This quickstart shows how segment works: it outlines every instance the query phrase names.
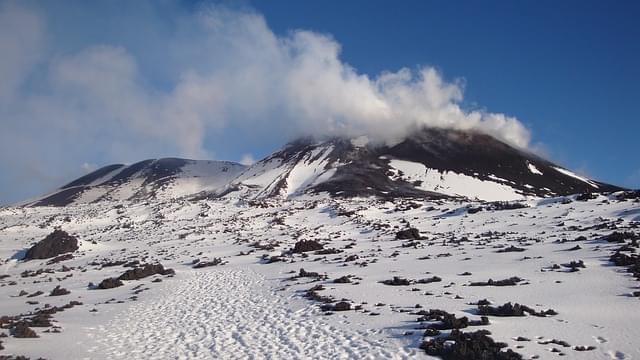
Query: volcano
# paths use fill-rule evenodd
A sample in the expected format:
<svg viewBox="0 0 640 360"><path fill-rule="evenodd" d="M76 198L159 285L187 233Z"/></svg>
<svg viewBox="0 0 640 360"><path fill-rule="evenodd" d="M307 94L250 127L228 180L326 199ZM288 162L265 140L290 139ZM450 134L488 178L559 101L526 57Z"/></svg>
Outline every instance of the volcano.
<svg viewBox="0 0 640 360"><path fill-rule="evenodd" d="M248 198L285 198L324 193L337 197L373 197L386 198L406 197L435 199L449 197L491 201L505 201L569 195L579 193L608 193L624 189L584 177L523 149L519 149L486 134L459 130L426 128L393 145L371 141L365 136L351 139L339 138L322 139L304 138L292 142L249 167L237 163L217 161L201 161L170 158L143 161L127 166L120 164L106 166L69 183L58 190L31 203L40 206L62 206L72 203L85 203L109 200L143 200L158 197L222 197L231 194Z"/></svg>

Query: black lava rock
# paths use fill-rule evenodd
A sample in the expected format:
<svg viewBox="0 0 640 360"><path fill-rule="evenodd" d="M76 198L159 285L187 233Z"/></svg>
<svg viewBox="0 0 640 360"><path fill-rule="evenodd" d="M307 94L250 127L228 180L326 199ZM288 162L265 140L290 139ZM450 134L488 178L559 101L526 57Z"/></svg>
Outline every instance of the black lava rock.
<svg viewBox="0 0 640 360"><path fill-rule="evenodd" d="M323 249L323 245L320 243L316 241L312 240L301 240L297 242L296 242L293 249L292 250L293 253L301 253Z"/></svg>
<svg viewBox="0 0 640 360"><path fill-rule="evenodd" d="M396 232L396 239L403 240L411 239L416 240L422 239L419 230L415 228L409 228L407 229Z"/></svg>
<svg viewBox="0 0 640 360"><path fill-rule="evenodd" d="M41 259L46 259L55 257L61 254L76 251L78 248L78 242L76 238L61 230L56 230L27 250L24 260Z"/></svg>
<svg viewBox="0 0 640 360"><path fill-rule="evenodd" d="M141 267L137 267L127 271L118 277L119 280L138 280L150 276L158 274L163 275L172 275L176 272L172 269L166 269L160 264L147 264Z"/></svg>
<svg viewBox="0 0 640 360"><path fill-rule="evenodd" d="M120 280L116 278L107 278L102 281L97 287L99 289L109 289L119 287L124 285L124 283Z"/></svg>

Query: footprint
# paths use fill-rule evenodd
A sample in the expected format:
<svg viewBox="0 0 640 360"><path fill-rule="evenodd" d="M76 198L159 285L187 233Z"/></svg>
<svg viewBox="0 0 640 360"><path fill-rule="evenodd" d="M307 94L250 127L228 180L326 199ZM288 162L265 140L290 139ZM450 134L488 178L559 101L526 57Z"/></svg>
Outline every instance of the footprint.
<svg viewBox="0 0 640 360"><path fill-rule="evenodd" d="M609 351L609 355L611 359L620 360L626 359L626 355L623 353L619 351Z"/></svg>
<svg viewBox="0 0 640 360"><path fill-rule="evenodd" d="M603 337L599 336L593 338L599 343L605 343L609 341Z"/></svg>

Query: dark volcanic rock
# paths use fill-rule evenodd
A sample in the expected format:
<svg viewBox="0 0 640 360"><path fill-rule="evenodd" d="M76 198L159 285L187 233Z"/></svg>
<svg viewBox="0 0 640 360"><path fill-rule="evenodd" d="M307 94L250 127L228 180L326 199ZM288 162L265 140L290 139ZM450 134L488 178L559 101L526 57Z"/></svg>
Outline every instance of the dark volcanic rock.
<svg viewBox="0 0 640 360"><path fill-rule="evenodd" d="M421 279L416 281L416 282L421 284L425 284L442 281L442 279L441 278L437 276L433 276L433 277Z"/></svg>
<svg viewBox="0 0 640 360"><path fill-rule="evenodd" d="M17 338L37 338L38 336L35 331L28 327L27 323L22 321L15 323L10 330L11 335Z"/></svg>
<svg viewBox="0 0 640 360"><path fill-rule="evenodd" d="M495 281L491 279L485 282L473 282L468 285L471 286L514 286L518 284L520 282L524 280L515 276L507 279L499 280Z"/></svg>
<svg viewBox="0 0 640 360"><path fill-rule="evenodd" d="M389 280L385 280L380 283L382 283L386 285L397 286L404 286L411 285L412 281L410 280L394 276L393 279Z"/></svg>
<svg viewBox="0 0 640 360"><path fill-rule="evenodd" d="M26 251L25 260L40 259L46 259L55 257L61 254L76 251L78 248L78 242L76 238L61 230L54 230L53 232Z"/></svg>
<svg viewBox="0 0 640 360"><path fill-rule="evenodd" d="M478 305L478 314L483 315L503 317L516 317L525 316L525 313L535 316L539 317L543 317L557 315L557 311L550 309L543 311L537 311L530 307L525 305L517 304L519 303L512 304L509 302L502 305L495 307L488 305Z"/></svg>
<svg viewBox="0 0 640 360"><path fill-rule="evenodd" d="M500 253L519 252L523 252L527 249L523 248L520 248L512 245L508 247L501 249L495 252Z"/></svg>
<svg viewBox="0 0 640 360"><path fill-rule="evenodd" d="M333 283L351 283L350 277L348 276L342 276L342 277L334 279Z"/></svg>
<svg viewBox="0 0 640 360"><path fill-rule="evenodd" d="M521 316L525 316L525 312L522 306L517 303L512 305L510 302L503 305L495 307L488 305L478 305L478 314L482 315L497 316L504 317Z"/></svg>
<svg viewBox="0 0 640 360"><path fill-rule="evenodd" d="M200 261L193 265L193 268L196 269L208 267L215 266L222 264L223 262L221 258L214 258L213 260L209 261Z"/></svg>
<svg viewBox="0 0 640 360"><path fill-rule="evenodd" d="M475 332L464 332L457 330L452 330L450 335L443 337L428 340L422 343L420 347L429 355L438 357L449 360L476 360L481 359L488 360L492 359L501 360L511 360L522 359L521 355L510 350L502 351L508 345L504 343L496 342L488 336L490 332L486 330L479 330Z"/></svg>
<svg viewBox="0 0 640 360"><path fill-rule="evenodd" d="M346 311L351 310L351 304L347 302L343 301L341 302L339 302L334 305L334 311Z"/></svg>
<svg viewBox="0 0 640 360"><path fill-rule="evenodd" d="M301 240L297 242L296 242L293 249L292 250L293 253L300 253L319 250L323 249L323 245L320 243L316 241L312 240Z"/></svg>
<svg viewBox="0 0 640 360"><path fill-rule="evenodd" d="M410 239L417 240L421 239L421 236L419 230L415 228L411 228L403 230L397 232L396 235L396 239L405 240Z"/></svg>
<svg viewBox="0 0 640 360"><path fill-rule="evenodd" d="M322 305L321 308L324 311L347 311L351 310L351 305L350 303L345 301L340 301L342 302L338 302L335 304L330 304Z"/></svg>
<svg viewBox="0 0 640 360"><path fill-rule="evenodd" d="M176 272L172 269L166 269L160 264L147 264L141 267L137 267L127 271L118 277L119 280L138 280L150 276L158 274L163 275L171 275Z"/></svg>
<svg viewBox="0 0 640 360"><path fill-rule="evenodd" d="M60 288L62 287L58 285L51 291L50 296L60 296L70 294L70 291L64 288Z"/></svg>
<svg viewBox="0 0 640 360"><path fill-rule="evenodd" d="M109 289L119 287L124 285L124 283L120 280L116 278L107 278L102 281L97 287L99 289Z"/></svg>

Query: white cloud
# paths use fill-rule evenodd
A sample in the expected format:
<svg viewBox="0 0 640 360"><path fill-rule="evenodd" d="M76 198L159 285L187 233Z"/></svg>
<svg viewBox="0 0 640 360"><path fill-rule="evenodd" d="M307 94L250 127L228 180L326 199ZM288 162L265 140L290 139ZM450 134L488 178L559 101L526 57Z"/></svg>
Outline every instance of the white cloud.
<svg viewBox="0 0 640 360"><path fill-rule="evenodd" d="M340 59L340 44L330 36L310 31L297 30L277 37L258 13L213 7L188 15L181 14L168 36L162 17L155 18L147 12L137 14L136 28L158 29L163 36L125 47L117 38L111 43L87 43L73 51L56 52L57 44L64 39L52 38L45 44L46 16L32 10L6 4L0 8L0 48L7 49L0 58L0 114L3 130L0 135L0 161L18 175L24 165L47 174L42 181L48 183L75 171L71 164L123 162L167 155L206 158L218 149L208 145L224 135L228 128L280 139L306 135L327 136L357 136L366 134L373 140L396 141L420 126L471 129L485 132L524 149L529 143L529 132L517 119L502 114L462 109L463 89L461 81L447 81L432 67L423 67L413 71L406 68L373 76L362 74ZM70 22L67 31L85 31ZM147 50L154 54L143 56ZM27 79L34 79L26 86Z"/></svg>

